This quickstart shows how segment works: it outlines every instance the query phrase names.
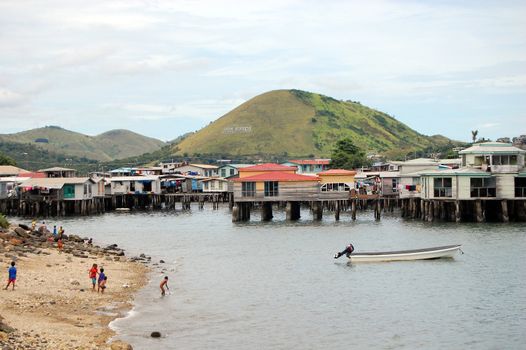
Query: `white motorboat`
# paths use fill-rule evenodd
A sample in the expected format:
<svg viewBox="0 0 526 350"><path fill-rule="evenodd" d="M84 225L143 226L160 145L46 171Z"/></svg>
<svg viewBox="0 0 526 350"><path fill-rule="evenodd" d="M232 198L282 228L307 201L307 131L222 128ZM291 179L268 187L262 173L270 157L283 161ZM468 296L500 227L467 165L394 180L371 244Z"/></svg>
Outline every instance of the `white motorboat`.
<svg viewBox="0 0 526 350"><path fill-rule="evenodd" d="M354 252L349 256L349 260L353 263L358 262L375 262L394 261L417 260L429 259L448 258L452 258L459 250L460 252L461 245L450 245L448 246L444 246L428 248L401 251L379 252Z"/></svg>

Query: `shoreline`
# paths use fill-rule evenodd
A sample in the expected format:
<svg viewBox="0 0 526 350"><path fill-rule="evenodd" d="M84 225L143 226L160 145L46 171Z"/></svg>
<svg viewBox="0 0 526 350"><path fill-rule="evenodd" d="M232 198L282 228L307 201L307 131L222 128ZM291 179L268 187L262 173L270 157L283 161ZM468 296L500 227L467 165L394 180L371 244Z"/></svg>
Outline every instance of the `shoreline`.
<svg viewBox="0 0 526 350"><path fill-rule="evenodd" d="M25 349L110 349L112 343L117 348L130 349L129 345L117 340L110 342L117 333L109 326L112 321L124 317L132 310L137 292L148 283L152 267L148 265L151 259L145 256L128 258L121 249L114 244L104 248L85 244L83 239L74 235L64 236L64 253L59 253L56 243L48 241L49 232L24 230L25 227L11 225L9 229L0 231L0 263L5 269L1 279L4 289L7 277L7 268L12 261L16 261L18 271L15 291L1 289L2 297L0 301L0 345L2 349L18 348L23 345ZM103 267L108 278L107 287L104 294L93 291L87 271L94 262Z"/></svg>

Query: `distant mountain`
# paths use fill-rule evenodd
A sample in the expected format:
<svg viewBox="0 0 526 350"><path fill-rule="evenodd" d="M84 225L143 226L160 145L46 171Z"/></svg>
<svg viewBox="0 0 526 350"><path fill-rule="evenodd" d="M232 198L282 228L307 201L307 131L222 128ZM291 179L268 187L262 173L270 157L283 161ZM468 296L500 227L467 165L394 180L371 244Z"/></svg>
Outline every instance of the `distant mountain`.
<svg viewBox="0 0 526 350"><path fill-rule="evenodd" d="M112 130L96 136L90 136L68 130L54 126L47 126L43 128L34 129L13 134L8 134L0 135L0 143L8 143L31 144L43 150L67 157L74 157L100 161L107 161L139 155L148 152L152 152L161 148L166 144L162 141L148 137L126 130ZM17 155L7 154L14 158L19 159Z"/></svg>
<svg viewBox="0 0 526 350"><path fill-rule="evenodd" d="M172 148L172 153L179 155L189 155L260 156L264 158L270 155L283 155L291 157L326 157L330 155L336 141L348 136L365 151L379 153L390 157L394 157L440 145L452 143L450 139L440 135L426 136L419 133L387 114L351 101L342 101L323 95L297 90L276 90L259 95L244 103L199 131L187 137Z"/></svg>

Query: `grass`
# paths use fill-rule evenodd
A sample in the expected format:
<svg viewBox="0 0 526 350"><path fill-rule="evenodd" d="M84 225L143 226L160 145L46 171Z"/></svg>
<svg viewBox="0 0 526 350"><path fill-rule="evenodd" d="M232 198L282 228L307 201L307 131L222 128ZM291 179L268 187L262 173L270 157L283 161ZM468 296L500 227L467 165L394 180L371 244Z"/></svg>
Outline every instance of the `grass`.
<svg viewBox="0 0 526 350"><path fill-rule="evenodd" d="M10 225L8 221L4 215L2 214L0 214L0 227L4 229L5 229L9 228L9 224Z"/></svg>
<svg viewBox="0 0 526 350"><path fill-rule="evenodd" d="M200 155L221 154L240 157L275 155L286 153L291 157L314 155L318 157L329 157L337 140L347 137L351 138L356 145L368 152L382 153L390 156L401 157L407 153L425 149L436 143L445 144L451 141L443 136L428 137L417 132L387 114L351 101L340 101L331 97L299 90L276 90L257 96L236 108L204 128L188 137L171 150L178 155ZM250 133L224 131L251 126Z"/></svg>
<svg viewBox="0 0 526 350"><path fill-rule="evenodd" d="M151 138L126 130L113 130L97 136L90 136L60 128L55 126L48 126L43 128L34 129L14 134L10 134L0 135L0 143L6 142L17 143L31 144L41 149L46 151L64 155L68 157L75 157L84 158L101 161L106 161L138 155L148 152L156 151L166 144L162 141ZM48 143L34 142L37 139L43 139L48 140Z"/></svg>

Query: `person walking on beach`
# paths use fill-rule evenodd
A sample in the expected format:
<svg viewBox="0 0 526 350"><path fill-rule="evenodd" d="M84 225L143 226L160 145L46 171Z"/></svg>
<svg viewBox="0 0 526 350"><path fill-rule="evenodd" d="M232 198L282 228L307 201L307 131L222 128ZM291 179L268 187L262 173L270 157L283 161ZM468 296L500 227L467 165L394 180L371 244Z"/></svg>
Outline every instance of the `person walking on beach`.
<svg viewBox="0 0 526 350"><path fill-rule="evenodd" d="M31 228L32 226L32 231L35 231L37 223L35 219L32 221L32 225Z"/></svg>
<svg viewBox="0 0 526 350"><path fill-rule="evenodd" d="M92 291L95 291L95 287L97 282L98 266L98 265L94 263L89 271L89 278L91 279L92 285Z"/></svg>
<svg viewBox="0 0 526 350"><path fill-rule="evenodd" d="M4 289L7 290L10 284L12 284L12 290L16 289L15 288L15 284L16 280L17 270L15 266L15 261L11 262L11 266L8 271L8 283Z"/></svg>
<svg viewBox="0 0 526 350"><path fill-rule="evenodd" d="M98 285L97 292L100 292L101 288L104 284L101 283L105 280L106 276L104 273L104 268L101 268L100 271L98 279Z"/></svg>
<svg viewBox="0 0 526 350"><path fill-rule="evenodd" d="M169 289L169 288L167 284L168 282L168 276L165 276L163 280L162 280L160 284L161 294L163 297L165 294L165 286L168 291Z"/></svg>
<svg viewBox="0 0 526 350"><path fill-rule="evenodd" d="M53 236L56 237L57 235L57 227L58 226L54 225L53 230Z"/></svg>
<svg viewBox="0 0 526 350"><path fill-rule="evenodd" d="M58 234L59 238L63 238L62 237L65 231L61 225L58 231Z"/></svg>
<svg viewBox="0 0 526 350"><path fill-rule="evenodd" d="M104 278L100 283L101 294L104 294L104 290L106 289L107 276L104 276Z"/></svg>
<svg viewBox="0 0 526 350"><path fill-rule="evenodd" d="M63 245L63 243L62 238L59 238L57 242L57 247L60 255L62 253Z"/></svg>

